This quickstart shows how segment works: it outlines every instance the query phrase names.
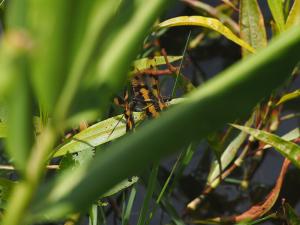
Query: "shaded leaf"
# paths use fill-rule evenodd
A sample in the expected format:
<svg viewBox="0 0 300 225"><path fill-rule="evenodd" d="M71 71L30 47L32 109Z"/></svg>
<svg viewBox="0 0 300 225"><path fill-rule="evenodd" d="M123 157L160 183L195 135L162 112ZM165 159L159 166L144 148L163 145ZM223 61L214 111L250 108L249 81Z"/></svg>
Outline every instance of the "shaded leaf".
<svg viewBox="0 0 300 225"><path fill-rule="evenodd" d="M7 123L1 122L0 123L0 138L4 138L7 137Z"/></svg>
<svg viewBox="0 0 300 225"><path fill-rule="evenodd" d="M224 151L220 159L221 165L223 170L232 162L236 155L240 147L244 142L246 139L248 135L246 132L240 132L240 134L233 140L231 142ZM211 168L207 179L207 183L209 184L213 182L220 174L220 169L221 169L219 164L218 161L214 161ZM252 117L245 123L245 126L251 126L253 122L254 118L254 116L250 116Z"/></svg>
<svg viewBox="0 0 300 225"><path fill-rule="evenodd" d="M126 179L121 182L102 195L101 198L110 196L115 194L131 186L136 183L139 179L137 176L134 176L129 179Z"/></svg>
<svg viewBox="0 0 300 225"><path fill-rule="evenodd" d="M0 208L3 209L5 208L5 205L11 192L11 191L13 188L15 184L15 182L9 180L4 178L0 178Z"/></svg>
<svg viewBox="0 0 300 225"><path fill-rule="evenodd" d="M181 17L177 17L169 19L165 21L164 21L158 25L158 28L164 28L178 26L200 26L208 28L213 30L223 35L230 40L241 46L251 52L255 52L255 49L252 47L247 43L234 34L229 28L225 26L217 19L208 17L198 16L179 16Z"/></svg>
<svg viewBox="0 0 300 225"><path fill-rule="evenodd" d="M283 205L286 219L288 223L288 225L299 225L300 223L300 218L296 213L294 209L286 202Z"/></svg>
<svg viewBox="0 0 300 225"><path fill-rule="evenodd" d="M280 153L285 157L292 161L294 165L295 165L300 168L300 147L296 144L292 142L284 140L284 139L278 136L268 132L248 127L236 125L232 124L232 126L245 132L251 135L255 138L263 142L272 146L273 147Z"/></svg>
<svg viewBox="0 0 300 225"><path fill-rule="evenodd" d="M286 23L286 28L290 28L291 26L300 25L300 0L295 0L293 5L289 13Z"/></svg>

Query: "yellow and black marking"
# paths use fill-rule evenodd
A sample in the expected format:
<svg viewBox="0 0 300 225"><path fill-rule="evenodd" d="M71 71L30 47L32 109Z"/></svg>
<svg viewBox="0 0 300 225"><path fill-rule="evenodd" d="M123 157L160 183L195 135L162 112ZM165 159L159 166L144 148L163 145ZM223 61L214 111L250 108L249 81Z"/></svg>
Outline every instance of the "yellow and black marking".
<svg viewBox="0 0 300 225"><path fill-rule="evenodd" d="M152 89L149 88L144 81L141 76L136 76L132 79L131 83L133 90L134 95L137 100L139 100L139 99L143 102L146 113L148 117L153 118L157 118L159 115L159 113L161 110L157 102L157 100L155 96L152 92Z"/></svg>
<svg viewBox="0 0 300 225"><path fill-rule="evenodd" d="M124 99L118 96L114 98L114 102L115 104L124 108L124 115L126 123L126 132L132 131L135 125L133 117L133 115L132 111L133 111L131 104L129 102L129 95L128 90L125 90L124 93Z"/></svg>
<svg viewBox="0 0 300 225"><path fill-rule="evenodd" d="M133 117L133 111L138 109L139 106L144 110L149 118L157 118L160 112L166 107L165 104L160 96L158 79L157 76L150 75L146 77L145 75L141 76L142 75L137 75L132 78L131 82L132 94L131 92L132 98L132 103L129 102L129 93L127 89L124 93L124 99L117 97L114 98L114 104L124 107L124 115L126 122L126 132L133 130L135 126L135 123ZM144 79L148 77L148 80ZM150 81L147 84L146 81Z"/></svg>
<svg viewBox="0 0 300 225"><path fill-rule="evenodd" d="M157 103L159 107L160 111L162 111L166 106L164 102L161 97L159 89L159 81L157 76L149 75L150 82L151 84L152 92L157 101Z"/></svg>
<svg viewBox="0 0 300 225"><path fill-rule="evenodd" d="M129 100L128 90L125 91L124 100L124 112L126 123L126 132L133 130L133 129L135 125L133 115L133 113L130 105Z"/></svg>

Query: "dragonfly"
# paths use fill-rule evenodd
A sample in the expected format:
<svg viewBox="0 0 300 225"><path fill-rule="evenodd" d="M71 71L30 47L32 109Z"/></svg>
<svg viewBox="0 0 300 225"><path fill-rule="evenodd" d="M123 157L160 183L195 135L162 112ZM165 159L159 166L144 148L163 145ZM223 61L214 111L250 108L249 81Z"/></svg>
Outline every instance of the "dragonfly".
<svg viewBox="0 0 300 225"><path fill-rule="evenodd" d="M130 84L130 88L127 88L124 92L124 98L116 97L114 100L114 104L124 107L124 115L126 123L126 132L132 131L135 126L133 115L133 111L145 111L148 118L157 118L162 110L166 108L166 105L162 98L160 94L159 87L159 79L157 76L153 75L137 74L131 79ZM133 97L131 103L129 96Z"/></svg>

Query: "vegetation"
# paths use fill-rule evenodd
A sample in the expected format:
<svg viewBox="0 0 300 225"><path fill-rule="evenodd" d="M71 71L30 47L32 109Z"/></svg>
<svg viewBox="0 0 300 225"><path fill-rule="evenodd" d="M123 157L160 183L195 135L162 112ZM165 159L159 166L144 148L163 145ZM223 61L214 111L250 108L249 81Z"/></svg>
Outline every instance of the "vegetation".
<svg viewBox="0 0 300 225"><path fill-rule="evenodd" d="M140 225L164 223L181 224L259 224L269 220L275 224L283 221L289 225L300 224L295 208L296 198L287 198L281 204L277 204L290 163L299 175L300 164L299 129L297 119L300 111L297 107L300 53L300 0L268 0L263 8L257 0L217 1L216 5L194 0L171 1L151 0L97 0L91 1L75 0L2 0L1 5L0 82L0 135L1 139L0 218L3 225L58 223L64 224L91 224L136 224ZM241 210L239 203L244 195L252 190L256 181L252 179L259 167L265 165L264 159L276 151L284 157L281 168L268 168L277 172L277 180L261 194L256 193ZM213 58L216 54L222 57L224 65L220 66L218 74L206 74L201 63ZM227 186L240 188L235 201L230 201L220 194L213 200L215 188ZM175 3L184 9L180 15L173 16ZM289 121L293 122L283 136L279 131ZM176 37L181 41L177 46L168 47ZM172 154L174 159L170 162L162 159ZM263 10L270 10L270 20ZM175 200L181 203L180 208L174 205ZM214 208L214 202L223 202ZM188 182L200 180L197 184Z"/></svg>

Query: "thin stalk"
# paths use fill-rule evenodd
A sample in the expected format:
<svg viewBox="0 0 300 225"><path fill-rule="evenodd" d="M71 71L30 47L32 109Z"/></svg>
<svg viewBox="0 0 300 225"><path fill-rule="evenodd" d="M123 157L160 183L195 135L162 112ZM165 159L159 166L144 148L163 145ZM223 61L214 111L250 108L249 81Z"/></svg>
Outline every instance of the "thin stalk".
<svg viewBox="0 0 300 225"><path fill-rule="evenodd" d="M44 174L47 161L50 152L56 139L56 133L54 127L47 127L36 142L35 146L33 147L31 155L29 159L25 173L24 179L17 184L8 202L7 209L2 222L3 225L13 225L24 224L24 218L26 218L26 213L29 205L36 192L39 183Z"/></svg>
<svg viewBox="0 0 300 225"><path fill-rule="evenodd" d="M183 63L185 56L188 46L191 34L191 30L190 29L187 39L184 49L182 56L183 55L182 59L180 63L179 69L176 75L176 77L174 85L172 92L171 97L174 98L175 92L176 86L177 88L178 78L182 69Z"/></svg>

